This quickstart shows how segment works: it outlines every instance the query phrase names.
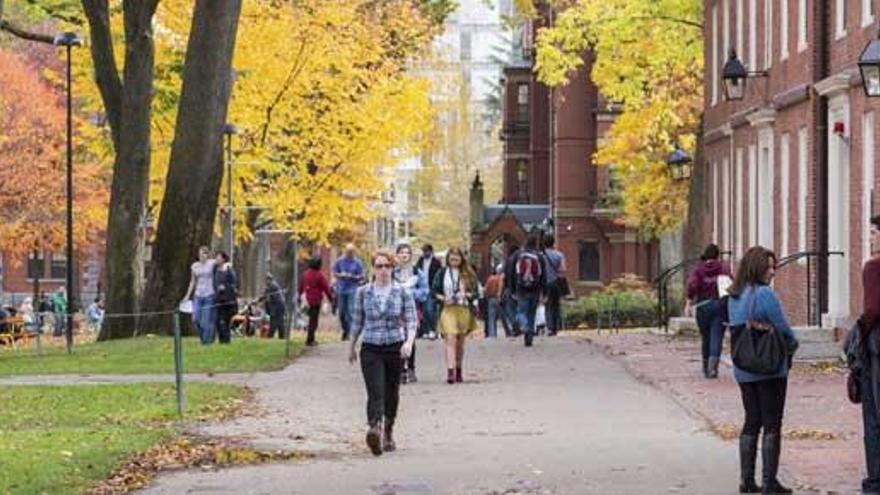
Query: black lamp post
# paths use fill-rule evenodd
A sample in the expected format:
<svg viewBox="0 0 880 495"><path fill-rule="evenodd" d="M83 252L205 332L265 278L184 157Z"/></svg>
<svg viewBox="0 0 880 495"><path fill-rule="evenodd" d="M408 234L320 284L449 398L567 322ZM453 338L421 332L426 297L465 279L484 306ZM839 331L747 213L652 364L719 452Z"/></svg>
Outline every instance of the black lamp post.
<svg viewBox="0 0 880 495"><path fill-rule="evenodd" d="M226 210L227 216L227 231L228 235L227 244L227 250L231 261L234 260L234 229L232 185L233 178L232 171L233 163L232 142L233 136L239 134L238 128L233 123L228 123L224 125L223 133L227 138L226 154L227 176L227 206Z"/></svg>
<svg viewBox="0 0 880 495"><path fill-rule="evenodd" d="M73 279L74 254L73 245L73 176L72 167L73 163L72 150L72 111L71 54L73 46L82 46L83 41L76 33L66 32L56 36L53 41L54 45L66 47L67 57L66 73L67 107L67 130L66 157L67 162L66 179L67 186L66 209L66 235L67 239L66 254L67 313L66 338L68 354L72 353L73 333L73 317L77 302Z"/></svg>
<svg viewBox="0 0 880 495"><path fill-rule="evenodd" d="M868 42L859 57L858 64L861 73L864 91L867 97L876 97L880 96L880 34L878 37Z"/></svg>
<svg viewBox="0 0 880 495"><path fill-rule="evenodd" d="M733 101L744 99L746 82L748 78L757 77L767 77L767 71L762 71L748 72L738 57L734 49L730 49L728 61L725 64L722 71L722 79L727 99Z"/></svg>
<svg viewBox="0 0 880 495"><path fill-rule="evenodd" d="M692 159L688 153L680 148L679 144L675 144L675 148L671 154L667 157L666 162L669 168L671 178L676 182L688 180L691 176L692 163Z"/></svg>

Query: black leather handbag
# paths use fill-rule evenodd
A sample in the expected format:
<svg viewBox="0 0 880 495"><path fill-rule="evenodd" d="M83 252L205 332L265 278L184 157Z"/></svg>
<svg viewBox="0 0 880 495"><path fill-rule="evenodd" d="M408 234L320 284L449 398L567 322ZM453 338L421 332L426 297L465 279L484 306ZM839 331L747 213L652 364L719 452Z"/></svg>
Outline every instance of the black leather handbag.
<svg viewBox="0 0 880 495"><path fill-rule="evenodd" d="M789 353L787 343L783 335L774 329L772 325L753 320L754 302L754 297L751 303L750 317L746 323L731 326L731 354L733 363L739 368L746 371L759 374L773 374L778 372L782 367Z"/></svg>

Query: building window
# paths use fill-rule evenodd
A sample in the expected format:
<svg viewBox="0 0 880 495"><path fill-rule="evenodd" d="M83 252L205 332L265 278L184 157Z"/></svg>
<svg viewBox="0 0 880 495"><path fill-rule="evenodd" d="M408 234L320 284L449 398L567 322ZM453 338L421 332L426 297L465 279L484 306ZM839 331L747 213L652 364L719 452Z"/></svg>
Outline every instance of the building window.
<svg viewBox="0 0 880 495"><path fill-rule="evenodd" d="M719 65L718 58L718 6L714 4L712 8L711 49L712 77L711 90L711 105L713 106L718 103Z"/></svg>
<svg viewBox="0 0 880 495"><path fill-rule="evenodd" d="M760 138L758 181L758 199L759 203L757 215L758 227L758 243L771 250L775 249L774 229L775 219L775 197L774 182L775 178L774 151L774 138L772 130L767 129Z"/></svg>
<svg viewBox="0 0 880 495"><path fill-rule="evenodd" d="M836 40L846 36L847 32L847 0L836 0L835 11L835 34Z"/></svg>
<svg viewBox="0 0 880 495"><path fill-rule="evenodd" d="M790 135L786 133L782 135L780 144L781 148L780 152L781 166L779 197L780 201L781 231L780 258L789 254L789 224L787 220L789 215L790 161Z"/></svg>
<svg viewBox="0 0 880 495"><path fill-rule="evenodd" d="M744 0L736 0L736 50L737 54L740 58L744 56L743 48L744 46L744 6L743 4Z"/></svg>
<svg viewBox="0 0 880 495"><path fill-rule="evenodd" d="M749 238L748 245L752 246L756 245L758 240L757 229L757 221L758 217L757 212L757 149L755 145L750 145L748 149L748 208L749 212L748 221Z"/></svg>
<svg viewBox="0 0 880 495"><path fill-rule="evenodd" d="M731 196L731 184L730 180L731 166L729 158L725 158L722 163L721 184L721 192L722 196L721 201L722 208L721 231L720 237L722 247L728 249L731 245L730 233L731 231L731 220L730 222L731 208L730 202Z"/></svg>
<svg viewBox="0 0 880 495"><path fill-rule="evenodd" d="M789 17L788 0L780 0L780 59L783 60L787 59L789 55Z"/></svg>
<svg viewBox="0 0 880 495"><path fill-rule="evenodd" d="M874 18L874 13L873 0L861 0L861 16L862 20L861 24L863 28L873 24Z"/></svg>
<svg viewBox="0 0 880 495"><path fill-rule="evenodd" d="M748 69L753 70L757 67L757 0L749 0L749 48Z"/></svg>
<svg viewBox="0 0 880 495"><path fill-rule="evenodd" d="M45 278L45 261L44 254L40 251L35 250L28 255L27 270L28 278L33 279Z"/></svg>
<svg viewBox="0 0 880 495"><path fill-rule="evenodd" d="M67 260L65 255L57 253L53 253L51 257L50 272L50 279L65 279L67 272Z"/></svg>
<svg viewBox="0 0 880 495"><path fill-rule="evenodd" d="M801 128L798 133L798 239L798 251L807 251L807 205L808 183L808 154L807 128Z"/></svg>
<svg viewBox="0 0 880 495"><path fill-rule="evenodd" d="M765 0L764 4L765 8L764 27L764 68L767 69L771 68L773 59L773 34L774 30L773 15L773 1L769 0Z"/></svg>
<svg viewBox="0 0 880 495"><path fill-rule="evenodd" d="M723 0L722 7L722 47L721 56L723 61L730 48L730 0Z"/></svg>
<svg viewBox="0 0 880 495"><path fill-rule="evenodd" d="M712 183L712 209L711 207L713 231L712 239L713 243L717 245L719 242L719 218L721 213L719 211L719 190L718 186L719 176L719 165L717 162L710 164L711 171L709 175Z"/></svg>
<svg viewBox="0 0 880 495"><path fill-rule="evenodd" d="M744 252L743 226L744 210L743 184L744 156L743 148L737 148L735 156L735 168L734 172L735 188L735 196L734 209L736 230L735 234L736 238L735 247L736 245L735 255L737 259L741 257Z"/></svg>
<svg viewBox="0 0 880 495"><path fill-rule="evenodd" d="M528 201L528 164L526 160L518 160L516 167L516 188L517 198L522 201Z"/></svg>
<svg viewBox="0 0 880 495"><path fill-rule="evenodd" d="M517 88L516 123L527 124L529 121L529 83L518 83Z"/></svg>
<svg viewBox="0 0 880 495"><path fill-rule="evenodd" d="M472 34L466 31L460 32L460 61L470 61L472 57Z"/></svg>
<svg viewBox="0 0 880 495"><path fill-rule="evenodd" d="M798 0L797 40L798 46L798 52L802 52L806 50L807 46L807 0Z"/></svg>
<svg viewBox="0 0 880 495"><path fill-rule="evenodd" d="M579 280L584 281L592 281L590 282L600 281L600 261L598 243L594 242L581 242L579 248Z"/></svg>

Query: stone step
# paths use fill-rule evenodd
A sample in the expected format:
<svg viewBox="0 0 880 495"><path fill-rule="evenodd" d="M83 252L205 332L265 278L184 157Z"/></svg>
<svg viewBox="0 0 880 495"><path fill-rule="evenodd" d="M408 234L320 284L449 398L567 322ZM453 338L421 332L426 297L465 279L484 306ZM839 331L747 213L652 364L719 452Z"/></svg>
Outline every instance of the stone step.
<svg viewBox="0 0 880 495"><path fill-rule="evenodd" d="M691 336L699 336L700 334L695 318L691 317L673 317L669 319L669 333L674 335Z"/></svg>

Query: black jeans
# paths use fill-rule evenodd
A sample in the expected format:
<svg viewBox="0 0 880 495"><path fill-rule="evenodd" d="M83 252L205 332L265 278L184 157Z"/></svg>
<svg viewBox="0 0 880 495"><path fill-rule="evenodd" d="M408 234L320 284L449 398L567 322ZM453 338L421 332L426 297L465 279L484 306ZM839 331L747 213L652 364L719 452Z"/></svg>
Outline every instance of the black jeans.
<svg viewBox="0 0 880 495"><path fill-rule="evenodd" d="M742 431L742 435L750 435L757 436L762 428L765 435L781 432L782 421L785 403L787 387L787 378L776 378L756 382L739 384L745 411L745 419Z"/></svg>
<svg viewBox="0 0 880 495"><path fill-rule="evenodd" d="M545 305L545 317L548 334L553 335L557 333L562 328L560 300L560 293L555 284L548 287Z"/></svg>
<svg viewBox="0 0 880 495"><path fill-rule="evenodd" d="M237 304L233 303L226 303L218 306L217 311L217 322L216 322L218 337L220 343L230 343L231 337L231 319L237 312Z"/></svg>
<svg viewBox="0 0 880 495"><path fill-rule="evenodd" d="M409 359L404 360L402 365L405 370L410 370L415 371L415 366L416 360L415 356L416 352L416 346L414 341Z"/></svg>
<svg viewBox="0 0 880 495"><path fill-rule="evenodd" d="M403 361L400 354L402 343L391 344L393 345L379 346L368 344L363 344L360 353L361 367L368 395L367 408L367 419L370 426L379 425L384 417L386 425L393 425L396 418L399 401L399 393Z"/></svg>
<svg viewBox="0 0 880 495"><path fill-rule="evenodd" d="M309 306L307 312L308 317L307 332L307 342L315 342L315 334L318 324L320 313L320 304L315 306Z"/></svg>
<svg viewBox="0 0 880 495"><path fill-rule="evenodd" d="M875 405L875 399L870 379L870 368L862 369L861 397L862 401L864 434L863 438L864 442L867 476L862 482L862 492L867 493L880 493L880 422Z"/></svg>
<svg viewBox="0 0 880 495"><path fill-rule="evenodd" d="M284 323L285 307L281 305L276 306L272 306L269 308L270 322L269 338L273 337L277 330L278 338L285 339Z"/></svg>

